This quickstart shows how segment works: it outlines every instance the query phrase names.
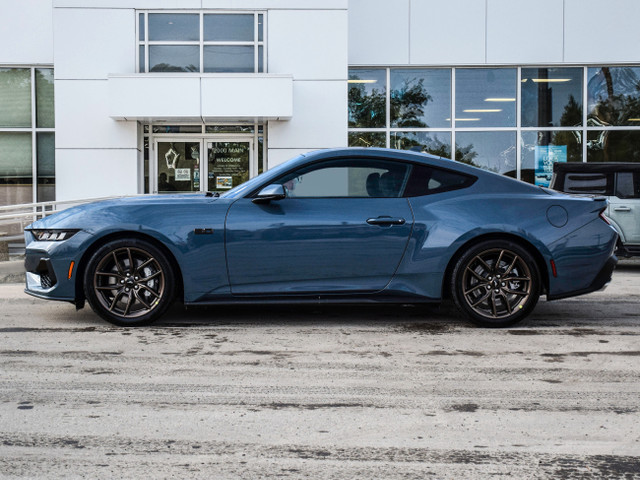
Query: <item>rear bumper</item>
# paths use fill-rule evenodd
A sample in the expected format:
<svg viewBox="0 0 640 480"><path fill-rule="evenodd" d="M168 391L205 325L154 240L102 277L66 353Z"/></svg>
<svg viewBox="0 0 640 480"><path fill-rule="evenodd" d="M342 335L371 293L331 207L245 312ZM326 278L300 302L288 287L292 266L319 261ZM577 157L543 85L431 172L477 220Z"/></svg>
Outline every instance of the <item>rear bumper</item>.
<svg viewBox="0 0 640 480"><path fill-rule="evenodd" d="M547 300L556 300L585 294L604 289L610 283L614 269L618 262L617 256L612 255L606 262L591 284L586 288L554 295L547 295Z"/></svg>

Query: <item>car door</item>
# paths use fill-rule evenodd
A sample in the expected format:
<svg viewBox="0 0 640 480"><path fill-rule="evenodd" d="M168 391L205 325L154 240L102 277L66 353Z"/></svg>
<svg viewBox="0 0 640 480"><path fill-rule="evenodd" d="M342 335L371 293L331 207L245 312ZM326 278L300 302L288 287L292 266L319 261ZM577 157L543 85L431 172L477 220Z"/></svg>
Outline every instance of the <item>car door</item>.
<svg viewBox="0 0 640 480"><path fill-rule="evenodd" d="M251 197L240 199L231 206L226 220L226 239L227 261L231 290L234 295L251 295L270 294L293 295L323 293L364 293L382 290L392 278L404 254L413 224L413 215L407 199L401 195L410 171L410 165L382 160L340 159L321 162L284 175L274 183L285 186L287 198L256 205Z"/></svg>
<svg viewBox="0 0 640 480"><path fill-rule="evenodd" d="M640 244L640 176L637 172L634 179L634 172L617 172L615 180L615 195L607 198L609 198L608 216L620 229L624 237L624 243L629 244Z"/></svg>

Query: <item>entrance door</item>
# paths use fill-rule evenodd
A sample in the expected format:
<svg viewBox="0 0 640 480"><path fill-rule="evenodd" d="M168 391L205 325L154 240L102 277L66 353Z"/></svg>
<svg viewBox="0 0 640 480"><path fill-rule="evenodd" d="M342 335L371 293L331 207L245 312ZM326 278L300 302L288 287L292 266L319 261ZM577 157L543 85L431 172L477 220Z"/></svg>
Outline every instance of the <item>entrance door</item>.
<svg viewBox="0 0 640 480"><path fill-rule="evenodd" d="M206 140L207 146L207 175L208 179L206 187L208 191L214 191L223 192L232 188L246 181L256 173L252 171L253 164L252 160L253 142L245 140L219 140L217 139L213 141Z"/></svg>
<svg viewBox="0 0 640 480"><path fill-rule="evenodd" d="M201 190L202 167L200 161L201 143L199 139L190 141L162 139L157 141L155 151L157 152L156 185L155 192L160 193L196 192Z"/></svg>
<svg viewBox="0 0 640 480"><path fill-rule="evenodd" d="M156 140L155 145L156 157L153 191L159 193L168 193L208 191L224 192L246 181L257 173L257 169L253 161L253 140L214 137L204 138L181 139L177 138L164 138ZM206 145L206 156L203 160L201 153Z"/></svg>

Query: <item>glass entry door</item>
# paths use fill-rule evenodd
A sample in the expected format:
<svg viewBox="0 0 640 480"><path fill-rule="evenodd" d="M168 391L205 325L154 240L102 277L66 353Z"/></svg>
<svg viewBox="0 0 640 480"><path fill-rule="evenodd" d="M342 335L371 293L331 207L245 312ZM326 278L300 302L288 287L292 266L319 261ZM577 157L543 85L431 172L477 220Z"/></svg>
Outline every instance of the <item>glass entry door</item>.
<svg viewBox="0 0 640 480"><path fill-rule="evenodd" d="M207 186L208 191L214 191L223 192L243 183L256 174L252 170L253 164L252 160L253 142L245 140L231 140L227 141L217 140L206 140L207 150L207 175L208 179Z"/></svg>
<svg viewBox="0 0 640 480"><path fill-rule="evenodd" d="M243 183L258 173L253 161L253 139L210 138L176 139L161 138L155 141L156 158L154 179L155 183L153 191L160 194L169 193L208 191L221 193ZM206 157L200 154L206 150Z"/></svg>
<svg viewBox="0 0 640 480"><path fill-rule="evenodd" d="M160 193L191 192L196 192L201 190L202 169L200 160L201 140L186 141L182 140L163 140L156 141L157 162L155 192Z"/></svg>

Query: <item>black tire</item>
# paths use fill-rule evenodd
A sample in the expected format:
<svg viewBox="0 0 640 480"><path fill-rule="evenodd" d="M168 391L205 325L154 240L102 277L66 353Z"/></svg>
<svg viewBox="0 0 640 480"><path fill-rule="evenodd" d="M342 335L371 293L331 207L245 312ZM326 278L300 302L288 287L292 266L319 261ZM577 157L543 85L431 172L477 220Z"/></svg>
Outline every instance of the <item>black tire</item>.
<svg viewBox="0 0 640 480"><path fill-rule="evenodd" d="M167 310L174 300L175 281L171 265L165 254L149 242L138 239L119 239L104 244L91 256L84 274L84 293L93 310L108 322L121 326L138 326L150 324L161 316Z"/></svg>
<svg viewBox="0 0 640 480"><path fill-rule="evenodd" d="M540 293L540 274L535 260L529 252L518 244L507 240L488 240L471 246L460 257L453 268L450 287L454 301L459 310L475 324L485 327L505 327L515 324L529 315L537 303Z"/></svg>

